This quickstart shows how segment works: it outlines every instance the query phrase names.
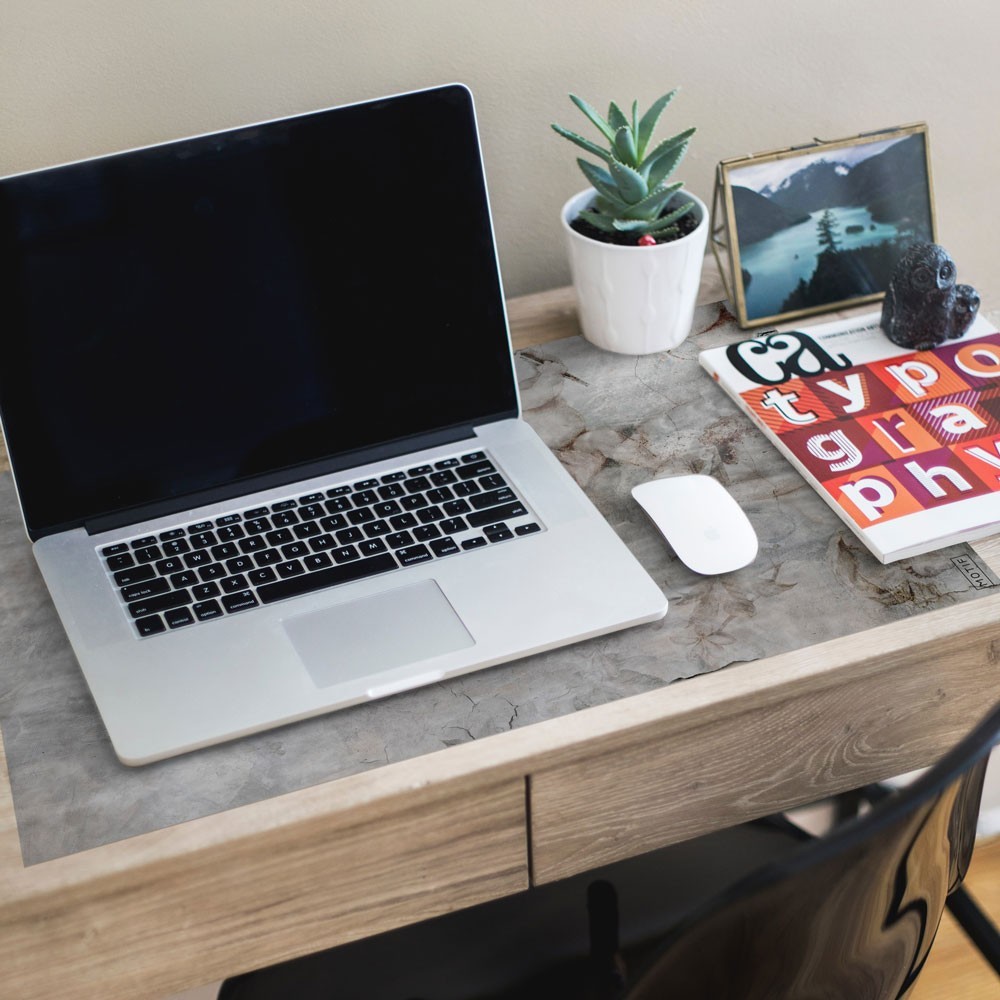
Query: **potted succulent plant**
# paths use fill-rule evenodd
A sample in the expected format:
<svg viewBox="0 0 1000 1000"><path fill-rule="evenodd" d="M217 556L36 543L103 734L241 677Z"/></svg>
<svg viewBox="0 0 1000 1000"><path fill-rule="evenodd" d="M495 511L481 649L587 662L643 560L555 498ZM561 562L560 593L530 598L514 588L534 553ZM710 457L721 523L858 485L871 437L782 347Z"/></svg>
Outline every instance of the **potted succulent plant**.
<svg viewBox="0 0 1000 1000"><path fill-rule="evenodd" d="M622 353L645 354L676 348L690 332L709 228L706 204L669 179L686 152L694 127L653 145L652 136L661 115L674 96L676 89L658 99L640 118L635 101L628 116L612 101L606 120L583 99L570 94L570 99L599 131L608 148L554 123L552 129L603 162L598 164L581 158L577 161L591 187L570 198L562 208L562 222L567 238L581 326L586 338L601 348Z"/></svg>

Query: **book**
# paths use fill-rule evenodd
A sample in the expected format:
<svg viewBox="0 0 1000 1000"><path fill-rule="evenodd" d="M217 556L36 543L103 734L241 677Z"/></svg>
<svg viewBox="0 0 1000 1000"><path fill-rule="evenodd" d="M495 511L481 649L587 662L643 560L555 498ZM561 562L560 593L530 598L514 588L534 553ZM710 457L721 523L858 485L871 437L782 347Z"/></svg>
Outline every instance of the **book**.
<svg viewBox="0 0 1000 1000"><path fill-rule="evenodd" d="M770 331L731 345L700 352L701 364L883 564L959 542L983 537L1000 530L1000 333L980 315L965 335L928 351L909 351L892 343L879 327L879 312L788 332Z"/></svg>

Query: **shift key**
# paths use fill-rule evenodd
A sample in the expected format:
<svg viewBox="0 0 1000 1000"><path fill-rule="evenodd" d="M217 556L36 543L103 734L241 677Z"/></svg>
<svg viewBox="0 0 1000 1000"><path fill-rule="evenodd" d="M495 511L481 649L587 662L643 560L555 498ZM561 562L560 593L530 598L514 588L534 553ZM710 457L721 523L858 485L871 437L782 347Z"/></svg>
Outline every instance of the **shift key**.
<svg viewBox="0 0 1000 1000"><path fill-rule="evenodd" d="M519 501L470 513L464 516L471 527L480 527L495 522L504 521L528 514L527 510Z"/></svg>
<svg viewBox="0 0 1000 1000"><path fill-rule="evenodd" d="M191 603L191 598L188 589L181 589L165 594L150 597L127 604L129 613L133 618L137 618L160 612Z"/></svg>

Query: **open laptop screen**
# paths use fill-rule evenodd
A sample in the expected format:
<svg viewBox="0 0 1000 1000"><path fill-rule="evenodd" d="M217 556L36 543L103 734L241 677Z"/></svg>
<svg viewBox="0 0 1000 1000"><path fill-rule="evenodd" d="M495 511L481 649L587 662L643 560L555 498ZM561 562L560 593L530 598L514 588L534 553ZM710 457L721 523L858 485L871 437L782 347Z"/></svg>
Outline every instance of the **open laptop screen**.
<svg viewBox="0 0 1000 1000"><path fill-rule="evenodd" d="M471 99L464 87L450 86L95 159L0 180L0 284L4 353L0 376L0 405L26 521L35 536L121 510L247 482L282 470L332 460L331 468L360 462L377 446L516 414L517 403Z"/></svg>

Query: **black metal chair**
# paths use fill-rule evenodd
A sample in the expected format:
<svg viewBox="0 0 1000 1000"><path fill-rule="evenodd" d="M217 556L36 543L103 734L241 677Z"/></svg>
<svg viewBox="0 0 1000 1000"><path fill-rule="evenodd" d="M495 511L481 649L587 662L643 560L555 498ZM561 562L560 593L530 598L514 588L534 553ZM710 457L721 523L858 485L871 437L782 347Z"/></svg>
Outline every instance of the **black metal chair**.
<svg viewBox="0 0 1000 1000"><path fill-rule="evenodd" d="M1000 741L1000 706L949 753L911 785L893 794L874 786L864 791L871 810L815 840L779 817L728 830L491 903L226 981L219 1000L363 998L367 1000L496 1000L500 998L588 1000L822 1000L899 1000L907 994L923 967L947 902L1000 973L1000 936L960 887L971 856L985 768L991 747Z"/></svg>

